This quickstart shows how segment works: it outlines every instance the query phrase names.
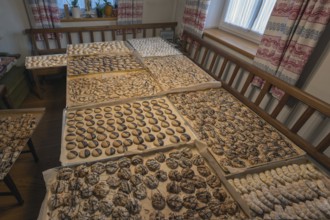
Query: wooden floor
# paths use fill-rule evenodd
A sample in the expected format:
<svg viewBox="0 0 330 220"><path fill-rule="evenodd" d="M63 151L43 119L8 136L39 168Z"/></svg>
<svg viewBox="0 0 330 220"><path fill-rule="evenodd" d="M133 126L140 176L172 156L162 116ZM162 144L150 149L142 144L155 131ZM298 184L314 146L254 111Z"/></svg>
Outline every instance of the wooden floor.
<svg viewBox="0 0 330 220"><path fill-rule="evenodd" d="M32 92L24 102L21 108L46 107L46 112L32 138L35 148L40 159L39 163L35 163L31 154L22 154L18 159L10 172L10 174L22 196L24 200L24 204L21 206L16 205L16 200L13 196L0 197L0 220L33 220L37 219L42 202L45 195L45 185L43 179L42 172L46 170L60 165L59 160L60 150L61 128L62 113L65 106L65 77L49 80L44 83L44 100L37 98ZM7 191L7 189L3 182L0 182L0 192Z"/></svg>

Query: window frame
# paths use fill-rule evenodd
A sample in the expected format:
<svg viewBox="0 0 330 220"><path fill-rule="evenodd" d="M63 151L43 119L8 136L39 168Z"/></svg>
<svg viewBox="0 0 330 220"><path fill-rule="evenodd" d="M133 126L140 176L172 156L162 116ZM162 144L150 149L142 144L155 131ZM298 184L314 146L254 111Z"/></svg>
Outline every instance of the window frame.
<svg viewBox="0 0 330 220"><path fill-rule="evenodd" d="M225 19L227 11L229 6L229 1L231 0L225 0L224 6L221 13L220 21L218 27L220 29L235 35L242 38L258 44L260 43L262 36L262 34L260 34L251 30L247 29L231 24L225 22ZM257 14L256 18L258 16Z"/></svg>

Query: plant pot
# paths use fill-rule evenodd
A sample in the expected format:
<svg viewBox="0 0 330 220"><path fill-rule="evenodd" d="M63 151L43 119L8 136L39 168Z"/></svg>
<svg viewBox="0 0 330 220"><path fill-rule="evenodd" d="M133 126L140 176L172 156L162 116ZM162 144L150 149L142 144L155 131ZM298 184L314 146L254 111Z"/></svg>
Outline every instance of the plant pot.
<svg viewBox="0 0 330 220"><path fill-rule="evenodd" d="M102 9L97 8L96 11L97 17L100 18L104 15L103 14Z"/></svg>
<svg viewBox="0 0 330 220"><path fill-rule="evenodd" d="M117 17L118 13L118 9L114 8L112 11L112 13L113 17Z"/></svg>
<svg viewBox="0 0 330 220"><path fill-rule="evenodd" d="M72 10L72 17L75 18L80 18L81 12L79 7L73 7Z"/></svg>
<svg viewBox="0 0 330 220"><path fill-rule="evenodd" d="M112 6L110 5L106 5L104 8L104 14L106 17L110 17L112 14Z"/></svg>

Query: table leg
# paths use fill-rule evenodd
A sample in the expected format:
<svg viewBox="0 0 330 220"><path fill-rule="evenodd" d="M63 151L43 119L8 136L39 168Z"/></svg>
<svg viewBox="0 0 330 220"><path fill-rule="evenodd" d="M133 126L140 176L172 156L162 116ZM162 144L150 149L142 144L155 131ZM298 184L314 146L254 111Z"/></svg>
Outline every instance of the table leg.
<svg viewBox="0 0 330 220"><path fill-rule="evenodd" d="M41 94L40 81L39 83L38 71L36 70L31 70L32 76L35 83L35 92L36 92L38 97L41 99L43 98Z"/></svg>
<svg viewBox="0 0 330 220"><path fill-rule="evenodd" d="M19 205L21 205L25 202L24 201L21 196L21 195L18 190L15 184L11 178L9 174L8 173L4 179L4 182L10 190L12 195L15 196L16 199Z"/></svg>
<svg viewBox="0 0 330 220"><path fill-rule="evenodd" d="M5 85L0 85L0 95L4 104L7 107L5 108L11 109L12 107L11 103L8 98L7 93L7 89Z"/></svg>
<svg viewBox="0 0 330 220"><path fill-rule="evenodd" d="M36 163L37 161L38 163L39 159L37 155L32 141L31 138L30 138L27 143L29 150L32 154Z"/></svg>

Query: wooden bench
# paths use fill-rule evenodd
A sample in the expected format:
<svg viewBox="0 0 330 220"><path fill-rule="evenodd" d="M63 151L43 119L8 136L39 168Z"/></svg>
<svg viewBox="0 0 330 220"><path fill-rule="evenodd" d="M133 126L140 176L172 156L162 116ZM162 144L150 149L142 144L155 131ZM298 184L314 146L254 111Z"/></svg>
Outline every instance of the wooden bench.
<svg viewBox="0 0 330 220"><path fill-rule="evenodd" d="M323 153L330 146L330 132L326 132L316 146L298 134L306 123L308 127L308 120L317 114L321 114L324 119L329 119L330 115L330 105L315 97L271 75L251 64L237 57L232 55L226 51L220 49L200 38L184 30L183 37L183 42L182 47L187 56L217 80L221 81L224 88L230 93L285 135L317 161L322 164L328 169L330 169L330 158ZM288 107L288 102L294 100L296 106L303 103L305 107L300 115L294 122L292 126L287 126L279 119L279 115ZM276 103L270 110L261 105L270 96L268 92L271 86L275 86L284 91L285 93L284 97ZM262 89L256 91L255 98L251 98L248 91L251 90L251 83L255 75L266 81ZM308 129L309 134L313 134L314 130L312 127Z"/></svg>
<svg viewBox="0 0 330 220"><path fill-rule="evenodd" d="M121 40L125 41L125 40L133 38L143 38L160 36L161 31L173 31L174 34L177 22L170 22L168 23L155 23L145 24L123 25L102 26L82 27L57 28L45 29L28 29L25 31L29 36L31 40L33 55L39 55L62 54L66 53L67 44L75 44L110 41ZM39 78L43 76L52 75L66 72L66 67L51 67L53 68L31 69L30 71L35 83L35 93L42 99L42 94L39 81ZM41 36L44 40L36 40ZM51 39L48 38L52 35Z"/></svg>
<svg viewBox="0 0 330 220"><path fill-rule="evenodd" d="M121 40L125 41L125 40L133 38L140 38L153 37L160 36L160 31L171 30L174 32L178 22L170 22L168 23L154 23L144 24L122 25L101 26L79 27L54 28L48 29L27 29L25 32L29 35L31 39L33 55L40 55L51 54L66 53L66 48L68 44L79 44L84 43L99 42ZM38 36L42 36L44 40L37 40ZM52 39L49 39L49 35L53 35Z"/></svg>

